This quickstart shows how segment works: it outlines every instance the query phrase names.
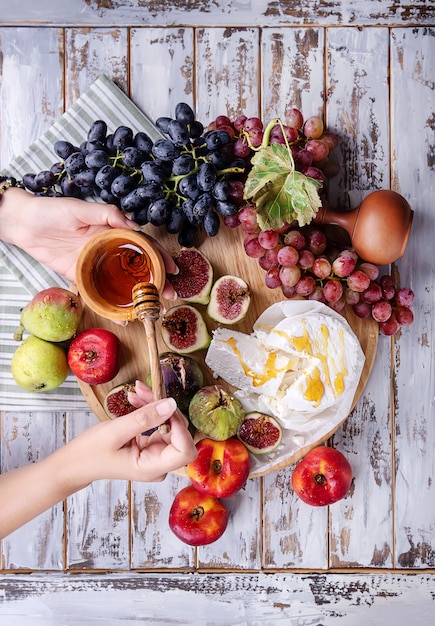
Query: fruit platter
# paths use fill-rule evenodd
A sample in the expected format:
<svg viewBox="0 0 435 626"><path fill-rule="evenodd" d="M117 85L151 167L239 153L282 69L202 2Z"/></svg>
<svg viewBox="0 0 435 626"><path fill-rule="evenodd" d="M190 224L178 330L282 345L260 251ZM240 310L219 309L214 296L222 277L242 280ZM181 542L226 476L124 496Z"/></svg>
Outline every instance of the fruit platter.
<svg viewBox="0 0 435 626"><path fill-rule="evenodd" d="M258 118L220 116L204 127L187 104L178 104L173 118L159 118L155 123L161 137L153 141L144 131L135 133L127 126L120 126L111 134L103 120L96 120L89 128L87 138L79 148L61 139L53 146L59 161L48 171L23 176L23 184L33 193L71 195L115 204L135 222L141 235L174 258L179 272L166 275L177 296L167 301L160 292L160 311L155 322L155 337L162 368L172 372L163 378L168 396L172 393L169 381L174 369L191 360L189 372L200 371L187 399L176 396L180 408L189 418L195 437L222 440L237 436L252 454L250 477L260 476L297 462L315 447L328 440L348 416L363 392L374 362L379 333L390 337L412 321L412 291L396 286L391 275L380 276L378 263L390 263L403 254L412 221L412 212L402 197L390 191L379 191L355 210L354 225L346 230L344 217L326 218L328 180L338 172L332 153L339 142L316 115L305 120L297 109L287 110L285 120L274 119L266 125ZM82 376L69 361L85 399L100 421L115 417L131 410L125 393L137 379L150 383L149 339L140 321L131 315L122 326L87 302L78 280L79 294L85 299L80 330L98 329L116 335L117 367L108 378L96 381ZM377 232L375 213L383 219L389 213L388 246L384 240L364 249L363 222L370 222L369 232ZM208 427L213 411L203 412L217 393L231 409L220 422L217 434ZM116 252L123 271L136 272L140 254L130 249ZM261 379L248 359L257 351L265 363ZM118 274L110 291L121 291L127 276ZM246 425L256 415L255 438ZM305 385L304 397L296 396L296 383ZM266 428L275 428L274 441L267 441ZM301 326L296 341L293 336L295 324ZM276 378L282 380L282 387L272 387ZM271 348L270 337L282 341ZM291 356L285 355L291 335ZM259 395L257 388L272 389ZM375 256L380 248L387 256ZM274 363L284 356L283 366Z"/></svg>

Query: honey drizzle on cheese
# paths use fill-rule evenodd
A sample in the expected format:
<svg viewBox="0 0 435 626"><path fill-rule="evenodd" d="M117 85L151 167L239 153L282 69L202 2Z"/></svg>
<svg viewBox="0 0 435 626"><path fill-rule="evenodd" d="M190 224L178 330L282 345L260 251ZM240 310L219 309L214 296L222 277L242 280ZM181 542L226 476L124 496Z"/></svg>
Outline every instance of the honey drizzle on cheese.
<svg viewBox="0 0 435 626"><path fill-rule="evenodd" d="M276 363L277 353L273 351L268 352L266 363L262 373L255 372L249 367L243 359L242 355L236 344L235 338L232 337L222 342L228 344L232 349L237 357L244 372L247 377L251 378L253 386L256 387L260 386L267 382L271 378L276 377L277 373L287 370L287 366L277 370Z"/></svg>
<svg viewBox="0 0 435 626"><path fill-rule="evenodd" d="M329 330L325 324L320 325L321 339L321 346L316 338L311 338L306 328L301 336L290 336L287 332L273 329L272 332L283 337L298 351L309 355L318 359L321 363L326 385L333 391L335 397L340 396L344 391L344 379L348 372L345 365L344 354L345 356L343 330L339 328L339 335L340 347L339 352L341 356L339 366L339 372L335 375L333 383L331 381L331 375L328 357ZM315 407L319 406L323 396L325 388L321 378L321 371L316 367L313 371L311 375L305 372L307 385L304 394L305 400L313 403ZM305 320L303 322L305 326Z"/></svg>

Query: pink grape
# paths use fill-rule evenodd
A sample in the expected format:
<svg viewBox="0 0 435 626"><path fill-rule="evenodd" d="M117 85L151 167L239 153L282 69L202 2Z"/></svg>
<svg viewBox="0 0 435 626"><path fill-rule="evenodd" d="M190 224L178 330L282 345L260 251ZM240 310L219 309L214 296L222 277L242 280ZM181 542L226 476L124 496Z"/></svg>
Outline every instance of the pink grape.
<svg viewBox="0 0 435 626"><path fill-rule="evenodd" d="M279 234L275 230L267 229L269 230L264 230L260 232L258 236L258 240L260 244L265 250L269 250L275 248L279 241Z"/></svg>
<svg viewBox="0 0 435 626"><path fill-rule="evenodd" d="M363 272L359 270L355 270L351 275L347 277L347 281L348 287L354 291L361 292L365 291L370 285L370 280L368 276Z"/></svg>
<svg viewBox="0 0 435 626"><path fill-rule="evenodd" d="M307 238L308 248L314 255L318 255L322 254L325 250L327 245L327 239L325 234L322 230L314 229L307 232Z"/></svg>
<svg viewBox="0 0 435 626"><path fill-rule="evenodd" d="M302 171L311 166L313 161L313 155L308 151L303 148L295 151L294 158L295 166L297 170Z"/></svg>
<svg viewBox="0 0 435 626"><path fill-rule="evenodd" d="M291 267L297 264L299 258L299 254L297 250L293 247L289 245L285 245L278 251L277 256L278 263L283 266L287 267Z"/></svg>
<svg viewBox="0 0 435 626"><path fill-rule="evenodd" d="M233 147L234 155L244 159L250 156L252 151L250 147L247 142L245 137L238 137L234 143Z"/></svg>
<svg viewBox="0 0 435 626"><path fill-rule="evenodd" d="M317 139L311 139L306 142L305 149L312 154L314 164L315 163L326 158L329 154L329 149L327 144Z"/></svg>
<svg viewBox="0 0 435 626"><path fill-rule="evenodd" d="M326 301L323 292L323 288L319 286L316 286L316 287L313 291L308 297L309 300L313 300L321 302L326 303Z"/></svg>
<svg viewBox="0 0 435 626"><path fill-rule="evenodd" d="M374 320L380 323L385 322L389 319L392 313L392 306L388 301L384 300L379 300L381 301L376 302L372 305L371 312L372 316Z"/></svg>
<svg viewBox="0 0 435 626"><path fill-rule="evenodd" d="M247 118L248 117L244 115L240 115L234 120L233 124L234 128L236 131L240 131L243 127L246 122Z"/></svg>
<svg viewBox="0 0 435 626"><path fill-rule="evenodd" d="M307 276L302 276L295 286L296 294L302 296L306 297L310 295L314 290L316 288L316 284L315 280L312 276L306 275Z"/></svg>
<svg viewBox="0 0 435 626"><path fill-rule="evenodd" d="M298 230L291 229L287 232L284 237L284 244L292 247L299 251L306 247L306 240L303 234Z"/></svg>
<svg viewBox="0 0 435 626"><path fill-rule="evenodd" d="M248 235L244 240L243 244L244 244L245 253L252 258L258 258L264 255L265 251L259 242L257 235Z"/></svg>
<svg viewBox="0 0 435 626"><path fill-rule="evenodd" d="M286 140L290 143L294 142L298 139L299 135L297 129L289 127L284 125L283 130L279 124L278 124L271 130L270 141L272 143L276 143L285 144Z"/></svg>
<svg viewBox="0 0 435 626"><path fill-rule="evenodd" d="M243 127L243 129L248 131L256 129L263 130L263 123L261 119L257 117L250 117L245 120Z"/></svg>
<svg viewBox="0 0 435 626"><path fill-rule="evenodd" d="M293 107L285 111L285 120L287 125L293 128L298 129L302 128L304 122L302 112L298 109Z"/></svg>
<svg viewBox="0 0 435 626"><path fill-rule="evenodd" d="M323 183L325 182L326 178L324 174L319 168L314 166L310 166L302 170L303 174L308 177L319 181Z"/></svg>
<svg viewBox="0 0 435 626"><path fill-rule="evenodd" d="M283 285L287 287L295 287L301 276L301 272L298 266L292 267L281 267L279 270L279 274L280 280Z"/></svg>
<svg viewBox="0 0 435 626"><path fill-rule="evenodd" d="M240 210L238 214L239 221L241 225L243 231L247 234L257 234L260 232L260 228L258 224L257 219L256 207L252 205L247 205Z"/></svg>
<svg viewBox="0 0 435 626"><path fill-rule="evenodd" d="M393 277L389 275L385 275L380 278L379 283L382 289L383 293L383 297L388 300L393 299L396 293L396 291Z"/></svg>
<svg viewBox="0 0 435 626"><path fill-rule="evenodd" d="M226 227L231 228L236 228L241 225L240 224L238 214L234 214L236 215L225 216L222 218L224 223Z"/></svg>
<svg viewBox="0 0 435 626"><path fill-rule="evenodd" d="M267 270L274 266L278 267L279 264L277 259L277 255L278 249L274 249L272 250L266 250L263 255L258 258L259 264L262 269Z"/></svg>
<svg viewBox="0 0 435 626"><path fill-rule="evenodd" d="M356 305L360 300L360 295L359 293L354 291L347 287L344 291L344 296L346 303L352 306Z"/></svg>
<svg viewBox="0 0 435 626"><path fill-rule="evenodd" d="M339 299L334 302L327 302L328 306L337 312L341 312L342 311L346 304L346 303L343 297L340 297Z"/></svg>
<svg viewBox="0 0 435 626"><path fill-rule="evenodd" d="M367 262L364 262L359 265L358 269L366 274L371 279L369 280L376 281L379 276L379 268L375 265L371 263Z"/></svg>
<svg viewBox="0 0 435 626"><path fill-rule="evenodd" d="M289 299L294 298L296 294L296 290L294 286L291 286L281 285L281 290L284 296Z"/></svg>
<svg viewBox="0 0 435 626"><path fill-rule="evenodd" d="M322 119L318 116L310 116L305 122L303 126L303 131L306 137L314 139L318 139L322 134L324 130L324 125Z"/></svg>
<svg viewBox="0 0 435 626"><path fill-rule="evenodd" d="M216 117L215 122L216 128L220 128L224 126L230 126L232 125L231 121L228 116L224 115L220 115Z"/></svg>
<svg viewBox="0 0 435 626"><path fill-rule="evenodd" d="M253 128L253 129L249 131L249 139L252 145L256 148L260 146L263 140L263 135L264 135L262 130L258 128Z"/></svg>
<svg viewBox="0 0 435 626"><path fill-rule="evenodd" d="M395 296L395 301L396 299L397 304L407 307L411 306L414 300L414 292L409 288L400 288L397 292Z"/></svg>
<svg viewBox="0 0 435 626"><path fill-rule="evenodd" d="M314 254L309 250L305 249L304 249L299 252L299 264L300 268L305 270L311 268L313 265L315 258Z"/></svg>
<svg viewBox="0 0 435 626"><path fill-rule="evenodd" d="M331 265L328 259L322 256L315 259L312 266L312 270L315 276L321 279L326 278L331 275Z"/></svg>
<svg viewBox="0 0 435 626"><path fill-rule="evenodd" d="M235 180L233 181L228 181L229 189L229 193L228 197L231 202L237 206L241 205L243 201L244 187L244 182Z"/></svg>
<svg viewBox="0 0 435 626"><path fill-rule="evenodd" d="M362 292L362 299L368 303L372 303L379 302L382 298L382 291L381 287L377 283L371 282L368 288Z"/></svg>
<svg viewBox="0 0 435 626"><path fill-rule="evenodd" d="M395 313L396 318L399 324L402 326L410 325L414 320L414 316L410 308L404 305L401 305L396 308Z"/></svg>
<svg viewBox="0 0 435 626"><path fill-rule="evenodd" d="M328 303L334 303L338 301L342 297L343 293L343 285L338 281L333 279L327 281L323 287L323 293L325 298Z"/></svg>
<svg viewBox="0 0 435 626"><path fill-rule="evenodd" d="M328 158L320 165L318 162L317 166L321 168L325 175L329 179L335 177L339 173L340 169L340 165L333 159Z"/></svg>
<svg viewBox="0 0 435 626"><path fill-rule="evenodd" d="M359 302L353 306L353 309L357 316L363 319L364 319L368 318L371 314L371 306L369 303L363 302Z"/></svg>
<svg viewBox="0 0 435 626"><path fill-rule="evenodd" d="M268 288L274 289L281 286L281 282L280 271L277 267L272 267L266 271L265 278L265 283Z"/></svg>
<svg viewBox="0 0 435 626"><path fill-rule="evenodd" d="M329 131L325 131L320 137L320 141L322 141L327 144L330 151L334 150L338 145L339 141L337 135Z"/></svg>
<svg viewBox="0 0 435 626"><path fill-rule="evenodd" d="M340 277L346 277L350 275L354 270L356 266L356 260L355 255L346 251L344 251L336 257L332 264L332 269L335 274Z"/></svg>
<svg viewBox="0 0 435 626"><path fill-rule="evenodd" d="M386 336L391 336L397 333L400 329L400 325L396 318L394 312L388 320L379 324L379 328L381 333Z"/></svg>

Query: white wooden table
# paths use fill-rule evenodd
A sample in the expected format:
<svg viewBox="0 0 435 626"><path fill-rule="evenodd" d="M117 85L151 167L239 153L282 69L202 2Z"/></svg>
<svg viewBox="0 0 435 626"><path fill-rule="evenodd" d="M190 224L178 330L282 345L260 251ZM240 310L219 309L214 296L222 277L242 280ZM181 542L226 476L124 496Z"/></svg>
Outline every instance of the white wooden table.
<svg viewBox="0 0 435 626"><path fill-rule="evenodd" d="M193 104L201 121L211 121L218 113L283 116L287 105L299 106L306 115L323 114L328 127L340 135L341 172L332 185L330 199L344 208L355 206L369 189L394 188L406 197L416 213L406 256L394 265L401 282L416 291L415 322L392 340L381 336L372 376L358 405L334 438L334 444L350 458L355 477L350 496L329 508L313 509L300 503L290 488L291 467L249 482L232 504L229 528L220 541L196 550L178 541L166 527L171 500L186 480L174 475L158 486L100 481L54 508L2 541L0 560L0 622L9 625L165 623L339 625L373 624L420 625L433 623L435 588L435 514L434 453L435 441L434 298L435 276L433 259L435 176L435 6L433 1L345 0L339 2L229 1L160 2L77 0L62 3L47 0L0 1L0 43L1 163L3 167L43 132L103 72L113 79L150 118L171 114L179 100ZM1 468L3 472L44 457L96 420L92 413L4 412L1 416Z"/></svg>

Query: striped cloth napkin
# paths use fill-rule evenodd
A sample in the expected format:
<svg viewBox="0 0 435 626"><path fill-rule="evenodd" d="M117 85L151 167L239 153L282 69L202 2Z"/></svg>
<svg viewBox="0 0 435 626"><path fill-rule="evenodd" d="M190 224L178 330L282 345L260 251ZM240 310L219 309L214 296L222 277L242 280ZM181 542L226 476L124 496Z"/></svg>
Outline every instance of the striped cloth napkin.
<svg viewBox="0 0 435 626"><path fill-rule="evenodd" d="M82 395L74 376L70 374L65 382L55 390L41 393L27 393L17 386L10 372L10 363L13 354L19 344L13 338L13 333L18 328L21 308L39 291L47 287L56 286L68 287L65 279L33 259L19 248L0 242L0 409L15 411L45 410L60 411L89 410L88 406ZM108 132L112 132L120 125L130 126L134 132L144 131L154 140L162 136L152 123L122 91L106 76L102 75L79 98L49 129L21 155L15 158L0 174L10 175L20 179L27 172L37 173L50 167L58 159L52 147L57 140L62 139L69 141L75 145L79 145L86 139L89 128L93 121L100 119L106 120Z"/></svg>

